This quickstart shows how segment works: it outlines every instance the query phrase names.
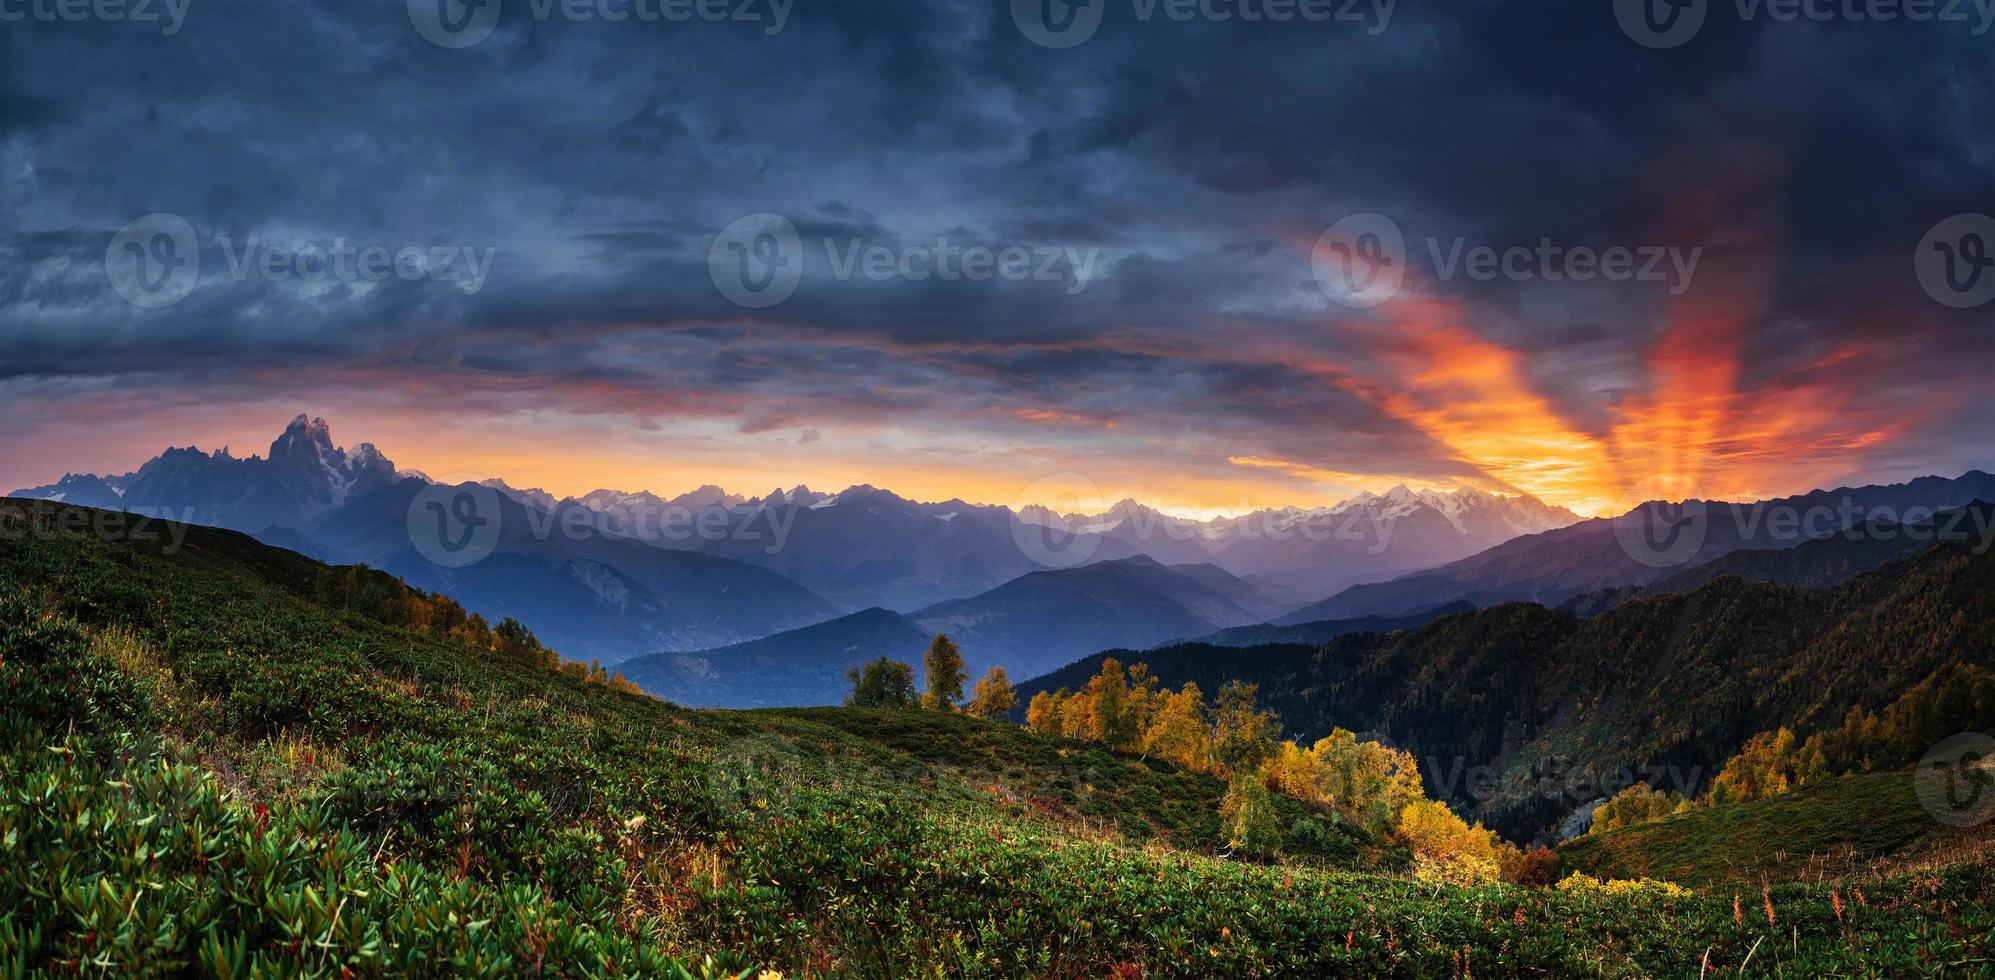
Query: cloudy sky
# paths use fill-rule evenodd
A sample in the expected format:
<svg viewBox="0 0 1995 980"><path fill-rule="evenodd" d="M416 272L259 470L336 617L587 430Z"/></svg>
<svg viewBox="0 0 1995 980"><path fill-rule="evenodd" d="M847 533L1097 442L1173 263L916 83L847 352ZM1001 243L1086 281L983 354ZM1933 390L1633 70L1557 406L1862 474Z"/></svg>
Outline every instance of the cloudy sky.
<svg viewBox="0 0 1995 980"><path fill-rule="evenodd" d="M1694 30L1657 35L1610 3L1402 1L1390 7L1340 0L1282 21L1280 0L1103 0L1072 9L1060 0L740 0L697 8L649 0L292 0L177 0L67 20L52 0L0 0L0 489L50 482L68 471L125 472L169 444L258 451L299 411L327 417L341 443L372 441L401 465L554 489L882 485L912 497L1009 503L1076 479L1188 513L1327 502L1395 484L1527 492L1591 513L1664 485L1738 498L1995 464L1989 400L1995 244L1972 216L1995 211L1995 37L1972 2L1961 21L1776 20L1763 8L1709 0Z"/></svg>

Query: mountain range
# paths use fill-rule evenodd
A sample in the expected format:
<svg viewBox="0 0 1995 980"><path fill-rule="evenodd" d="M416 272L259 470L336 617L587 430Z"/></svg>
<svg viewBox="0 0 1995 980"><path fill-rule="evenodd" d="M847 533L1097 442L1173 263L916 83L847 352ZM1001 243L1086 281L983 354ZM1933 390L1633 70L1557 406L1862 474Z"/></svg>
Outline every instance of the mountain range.
<svg viewBox="0 0 1995 980"><path fill-rule="evenodd" d="M263 541L334 564L362 563L394 573L421 589L446 593L495 622L506 615L521 620L553 646L578 659L618 660L648 650L701 647L749 639L835 616L839 607L768 568L600 533L552 533L574 502L543 509L534 494L506 487L483 498L496 535L490 556L459 568L437 563L416 546L410 518L418 496L433 485L417 471L400 471L370 443L343 450L334 445L328 423L300 415L273 442L266 456L235 457L227 450L171 449L131 473L114 477L68 475L56 484L19 491L12 495L119 509L242 531Z"/></svg>
<svg viewBox="0 0 1995 980"><path fill-rule="evenodd" d="M1901 484L1846 487L1748 503L1696 501L1690 510L1651 501L1617 517L1588 519L1559 528L1518 536L1469 557L1385 581L1355 585L1283 618L1290 622L1401 614L1439 603L1466 601L1482 607L1519 599L1554 607L1598 590L1644 587L1742 550L1786 549L1864 523L1876 515L1891 515L1889 523L1915 524L1937 512L1995 498L1995 476L1973 470L1957 478L1923 477ZM1648 551L1637 535L1652 534L1652 520L1667 523L1673 519L1671 550Z"/></svg>
<svg viewBox="0 0 1995 980"><path fill-rule="evenodd" d="M923 503L863 484L832 494L800 486L751 498L709 485L671 498L641 490L597 490L571 499L493 478L480 483L497 534L489 558L459 567L437 563L414 544L410 520L434 481L415 469L399 469L371 444L339 448L326 421L299 414L260 457L176 447L123 476L68 474L54 484L15 491L17 496L137 512L232 529L331 563L363 563L393 572L421 588L447 592L490 618L514 615L571 656L614 662L662 651L710 652L869 608L896 610L924 629L960 629L974 661L1043 671L1106 645L1142 645L1264 622L1350 582L1374 581L1480 551L1496 541L1578 519L1528 497L1504 497L1467 490L1446 494L1400 488L1317 509L1286 508L1202 522L1173 517L1127 499L1093 516L950 501Z"/></svg>
<svg viewBox="0 0 1995 980"><path fill-rule="evenodd" d="M1995 495L1995 478L1984 473L1813 493L1757 503L1710 503L1664 511L1690 523L1663 527L1676 554L1660 564L1626 533L1630 516L1585 520L1527 497L1395 488L1319 509L1286 508L1201 522L1173 516L1126 499L1095 515L944 501L923 504L868 485L828 494L801 486L751 498L710 485L676 496L604 489L569 498L492 479L454 489L480 496L488 552L478 561L450 563L417 543L416 520L443 490L418 471L399 469L371 444L339 449L325 421L298 416L260 457L176 447L123 476L74 475L15 495L141 512L244 531L266 542L335 564L364 563L455 598L491 620L515 616L568 656L622 665L657 693L699 704L819 704L837 701L846 667L880 655L918 660L922 639L942 631L957 639L973 672L998 664L1026 679L1109 649L1144 650L1197 637L1219 650L1279 642L1320 646L1355 632L1389 635L1459 611L1521 600L1595 616L1640 597L1689 591L1731 575L1795 585L1828 585L1917 549L1886 540L1884 514L1932 513ZM1796 514L1828 515L1819 525L1781 519Z"/></svg>

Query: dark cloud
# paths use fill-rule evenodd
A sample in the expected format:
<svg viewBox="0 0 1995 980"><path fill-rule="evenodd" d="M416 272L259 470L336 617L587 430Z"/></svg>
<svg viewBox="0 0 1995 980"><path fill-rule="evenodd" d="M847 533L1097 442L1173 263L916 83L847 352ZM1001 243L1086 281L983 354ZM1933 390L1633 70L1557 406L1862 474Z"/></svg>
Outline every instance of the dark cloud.
<svg viewBox="0 0 1995 980"><path fill-rule="evenodd" d="M1307 260L1316 232L1353 211L1386 212L1406 231L1416 293L1448 303L1467 331L1519 356L1518 373L1578 431L1606 433L1621 401L1649 389L1644 367L1679 302L1645 285L1440 278L1425 243L1590 246L1661 244L1706 250L1703 280L1742 320L1737 376L1743 385L1865 384L1904 400L1907 412L1988 372L1990 313L1934 305L1910 274L1912 247L1936 220L1995 202L1995 39L1958 24L1748 24L1718 3L1701 35L1677 50L1649 51L1623 37L1605 3L1401 1L1383 33L1364 24L1174 23L1113 0L1098 35L1070 51L1032 45L999 0L800 2L774 37L760 24L534 23L515 2L491 39L463 51L427 44L394 2L197 0L175 36L129 24L0 23L0 414L27 400L92 397L93 383L254 388L281 371L298 383L431 384L515 399L523 389L729 416L744 434L798 427L801 441L832 440L838 419L910 416L1000 431L1114 421L1120 434L1186 432L1326 468L1457 474L1475 466L1358 391L1397 380L1375 346L1352 341L1381 319L1324 302ZM494 252L482 281L317 282L232 275L230 252L250 241ZM109 287L102 253L125 222L156 211L184 215L199 233L203 281L186 300L162 310L134 308ZM790 216L804 245L802 284L785 304L755 311L732 305L709 279L707 247L721 227L758 211ZM938 239L954 249L1063 248L1044 281L840 278L840 248L923 249ZM1898 443L1932 440L1934 467L1988 447L1954 411Z"/></svg>

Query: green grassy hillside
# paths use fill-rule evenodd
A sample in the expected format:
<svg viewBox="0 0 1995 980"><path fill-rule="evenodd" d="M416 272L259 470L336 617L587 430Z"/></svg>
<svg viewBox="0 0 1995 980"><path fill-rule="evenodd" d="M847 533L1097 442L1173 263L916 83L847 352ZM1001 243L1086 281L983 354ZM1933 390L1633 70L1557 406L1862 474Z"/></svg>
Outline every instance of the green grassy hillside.
<svg viewBox="0 0 1995 980"><path fill-rule="evenodd" d="M1784 794L1751 803L1701 806L1660 820L1579 838L1560 847L1563 867L1603 877L1630 878L1646 876L1679 882L1696 887L1805 878L1867 877L1917 862L1978 853L1995 834L1995 828L1957 829L1935 820L1917 798L1910 772L1846 775L1811 783Z"/></svg>
<svg viewBox="0 0 1995 980"><path fill-rule="evenodd" d="M1387 847L1345 835L1267 866L1216 857L1207 821L1219 784L1155 763L967 718L833 710L707 713L679 709L581 672L387 620L397 583L358 570L330 569L229 533L192 529L182 549L93 535L74 509L44 505L0 516L0 841L0 976L728 975L753 970L864 976L1238 976L1693 975L1704 969L1811 975L1963 972L1995 955L1995 886L1982 865L1865 884L1868 905L1836 915L1827 885L1791 884L1770 891L1777 919L1735 918L1729 896L1454 886L1339 866L1391 867Z"/></svg>

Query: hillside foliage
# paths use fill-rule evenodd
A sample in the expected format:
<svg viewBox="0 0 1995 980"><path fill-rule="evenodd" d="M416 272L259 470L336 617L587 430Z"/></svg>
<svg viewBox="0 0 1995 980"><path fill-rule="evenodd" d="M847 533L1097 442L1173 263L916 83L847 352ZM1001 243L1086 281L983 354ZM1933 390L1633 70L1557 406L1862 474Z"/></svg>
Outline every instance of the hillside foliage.
<svg viewBox="0 0 1995 980"><path fill-rule="evenodd" d="M1260 705L1278 714L1290 737L1310 741L1341 727L1403 748L1419 760L1427 791L1514 840L1546 839L1571 812L1628 784L1597 789L1626 770L1666 773L1670 790L1699 796L1750 737L1782 727L1808 733L1837 725L1853 705L1877 713L1920 684L1961 665L1995 669L1995 555L1970 542L1947 540L1819 591L1723 577L1688 592L1637 599L1588 619L1521 601L1437 619L1417 629L1339 636L1320 648L1276 645L1239 650L1191 643L1141 654L1160 686L1215 690L1232 680L1257 685ZM1022 696L1084 682L1104 658L1096 657L1020 687ZM1482 784L1459 776L1481 766L1494 774Z"/></svg>
<svg viewBox="0 0 1995 980"><path fill-rule="evenodd" d="M1778 884L1766 892L1767 917L1735 917L1730 894L1545 888L1393 874L1383 842L1305 851L1296 819L1327 835L1339 825L1282 793L1265 794L1283 838L1279 861L1227 860L1220 825L1228 782L1163 761L952 712L850 709L734 713L685 710L560 669L516 650L485 649L324 601L313 586L323 567L229 533L193 528L179 551L11 524L0 532L0 828L13 859L0 868L0 973L132 976L739 976L759 971L838 976L1190 976L1683 975L1701 971L1884 975L1965 970L1995 954L1995 886L1979 864L1864 883L1864 903L1835 905L1835 883Z"/></svg>

